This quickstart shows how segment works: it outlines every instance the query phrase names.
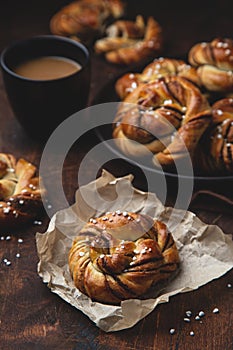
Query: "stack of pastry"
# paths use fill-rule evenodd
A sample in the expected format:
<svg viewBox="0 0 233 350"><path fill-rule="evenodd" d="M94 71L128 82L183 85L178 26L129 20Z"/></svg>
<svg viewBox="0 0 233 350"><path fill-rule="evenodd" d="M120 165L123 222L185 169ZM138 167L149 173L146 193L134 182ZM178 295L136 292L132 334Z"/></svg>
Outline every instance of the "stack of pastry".
<svg viewBox="0 0 233 350"><path fill-rule="evenodd" d="M117 145L124 153L131 156L135 154L141 156L150 151L152 155L152 160L156 165L160 164L165 170L172 170L178 162L190 157L196 172L211 173L233 173L232 138L232 119L233 111L231 94L233 94L233 39L215 39L211 42L196 44L190 50L188 54L189 65L180 60L165 58L156 59L140 73L129 73L119 78L116 84L116 92L123 101L120 105L115 118L113 134Z"/></svg>
<svg viewBox="0 0 233 350"><path fill-rule="evenodd" d="M126 5L120 0L80 0L72 2L57 12L50 20L50 28L52 33L58 35L66 36L82 42L87 45L93 45L96 53L104 55L107 61L116 64L128 65L134 63L138 63L153 57L161 52L163 42L162 39L162 29L158 22L151 16L147 20L140 15L137 16L135 20L123 19L118 20L126 14Z"/></svg>

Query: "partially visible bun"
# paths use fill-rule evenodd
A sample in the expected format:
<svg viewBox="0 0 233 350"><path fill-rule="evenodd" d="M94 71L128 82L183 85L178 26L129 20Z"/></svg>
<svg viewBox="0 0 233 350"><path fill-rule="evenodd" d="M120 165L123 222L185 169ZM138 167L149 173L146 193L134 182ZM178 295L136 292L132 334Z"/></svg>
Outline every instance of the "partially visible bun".
<svg viewBox="0 0 233 350"><path fill-rule="evenodd" d="M17 228L31 221L40 213L43 208L42 199L42 195L45 191L40 185L39 177L35 177L36 167L22 158L17 161L13 155L9 154L0 153L0 229Z"/></svg>
<svg viewBox="0 0 233 350"><path fill-rule="evenodd" d="M197 72L202 84L207 90L215 92L223 92L227 93L229 92L233 93L233 40L228 38L217 38L209 42L204 42L195 44L190 50L188 54L188 59L190 64L197 68Z"/></svg>
<svg viewBox="0 0 233 350"><path fill-rule="evenodd" d="M145 67L141 73L126 73L116 81L115 88L118 95L122 100L131 92L135 90L139 85L145 84L153 81L162 77L171 76L179 76L185 78L190 81L196 85L201 87L201 83L195 68L186 63L183 60L168 58L161 57L156 59Z"/></svg>
<svg viewBox="0 0 233 350"><path fill-rule="evenodd" d="M107 36L96 41L95 46L95 52L104 54L107 61L117 64L126 65L142 62L160 53L163 45L162 34L162 29L158 22L152 17L148 18L147 22L145 22L142 16L138 15L135 22L124 20L119 20L115 22L106 30Z"/></svg>
<svg viewBox="0 0 233 350"><path fill-rule="evenodd" d="M65 6L52 17L50 21L50 28L52 33L58 35L69 37L88 44L92 43L94 40L104 32L107 23L109 19L118 18L124 14L124 5L121 0L80 0L78 1L74 1Z"/></svg>

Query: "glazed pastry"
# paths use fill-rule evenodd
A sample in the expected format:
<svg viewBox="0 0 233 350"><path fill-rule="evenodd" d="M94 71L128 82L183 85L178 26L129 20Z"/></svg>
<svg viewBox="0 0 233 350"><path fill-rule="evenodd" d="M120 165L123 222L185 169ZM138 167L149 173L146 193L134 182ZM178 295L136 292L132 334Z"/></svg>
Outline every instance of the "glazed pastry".
<svg viewBox="0 0 233 350"><path fill-rule="evenodd" d="M50 29L53 34L70 37L79 41L89 44L100 35L104 33L108 20L115 18L120 18L124 13L124 4L119 0L80 0L72 2L63 8L51 18L50 25Z"/></svg>
<svg viewBox="0 0 233 350"><path fill-rule="evenodd" d="M211 109L206 98L196 86L184 78L176 76L168 76L140 86L128 95L120 105L114 121L114 125L113 136L117 145L124 153L135 157L148 155L148 150L154 154L153 161L156 165L160 164L164 169L171 169L177 161L185 159L189 156L192 158L200 138L209 125L211 120Z"/></svg>
<svg viewBox="0 0 233 350"><path fill-rule="evenodd" d="M157 287L157 290L162 281L166 281L177 271L179 264L179 254L172 236L165 224L148 216L129 212L123 212L119 211L109 213L99 218L91 219L84 227L74 241L69 253L69 264L70 272L76 287L83 293L90 297L92 300L107 304L118 304L122 301L128 299L145 297L148 292Z"/></svg>
<svg viewBox="0 0 233 350"><path fill-rule="evenodd" d="M217 174L233 174L233 98L226 98L218 101L214 103L212 107L213 119L211 126L207 131L201 141L200 148L200 152L198 152L196 162L200 168L210 175Z"/></svg>
<svg viewBox="0 0 233 350"><path fill-rule="evenodd" d="M162 30L157 21L155 21L153 17L149 17L147 23L145 24L142 16L137 16L135 23L130 21L122 21L124 20L117 21L109 27L106 31L108 35L107 37L97 40L95 44L95 52L105 54L106 59L110 62L117 64L121 64L126 65L141 62L159 53L162 47Z"/></svg>
<svg viewBox="0 0 233 350"><path fill-rule="evenodd" d="M43 208L41 195L46 191L39 186L39 178L34 176L36 171L36 167L22 158L17 161L13 155L9 154L0 153L0 225L1 229L14 228L29 222L37 216Z"/></svg>
<svg viewBox="0 0 233 350"><path fill-rule="evenodd" d="M162 77L168 76L172 76L177 75L185 78L189 80L198 86L201 86L201 83L195 68L187 64L182 60L161 57L156 59L143 69L142 73L128 73L119 78L114 86L119 97L123 100L128 94L134 90L140 85L150 82Z"/></svg>
<svg viewBox="0 0 233 350"><path fill-rule="evenodd" d="M217 38L212 41L208 43L204 42L194 45L191 49L188 55L188 59L191 65L197 68L197 72L202 83L208 91L223 92L233 92L233 40L228 38L222 39Z"/></svg>

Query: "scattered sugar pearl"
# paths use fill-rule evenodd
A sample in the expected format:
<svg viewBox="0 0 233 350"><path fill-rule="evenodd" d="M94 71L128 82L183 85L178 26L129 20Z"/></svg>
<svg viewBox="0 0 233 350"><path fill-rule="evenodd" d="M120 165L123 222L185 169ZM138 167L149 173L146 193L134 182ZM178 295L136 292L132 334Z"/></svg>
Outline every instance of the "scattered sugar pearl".
<svg viewBox="0 0 233 350"><path fill-rule="evenodd" d="M82 251L80 252L79 253L80 258L81 257L85 255L86 254Z"/></svg>
<svg viewBox="0 0 233 350"><path fill-rule="evenodd" d="M24 204L24 200L19 200L19 204L22 205Z"/></svg>
<svg viewBox="0 0 233 350"><path fill-rule="evenodd" d="M141 221L139 217L138 219L137 217L136 222L140 222Z"/></svg>
<svg viewBox="0 0 233 350"><path fill-rule="evenodd" d="M204 311L200 311L198 315L200 316L198 317L202 317L206 315L205 314Z"/></svg>
<svg viewBox="0 0 233 350"><path fill-rule="evenodd" d="M102 254L99 256L101 259L105 257L105 256L106 255Z"/></svg>
<svg viewBox="0 0 233 350"><path fill-rule="evenodd" d="M173 328L171 328L169 332L170 332L171 336L172 335L175 333L175 329Z"/></svg>
<svg viewBox="0 0 233 350"><path fill-rule="evenodd" d="M171 99L167 99L166 101L165 99L163 104L166 105L172 104L172 100Z"/></svg>
<svg viewBox="0 0 233 350"><path fill-rule="evenodd" d="M20 253L17 253L16 256L16 258L20 258L21 257Z"/></svg>
<svg viewBox="0 0 233 350"><path fill-rule="evenodd" d="M189 334L191 335L189 336L194 336L196 334L192 331L191 330Z"/></svg>
<svg viewBox="0 0 233 350"><path fill-rule="evenodd" d="M216 113L219 115L222 115L223 113L223 111L219 109L217 111L216 109Z"/></svg>
<svg viewBox="0 0 233 350"><path fill-rule="evenodd" d="M8 236L4 239L8 241L9 240L11 240L11 236Z"/></svg>
<svg viewBox="0 0 233 350"><path fill-rule="evenodd" d="M34 222L35 225L42 225L42 221L36 220Z"/></svg>
<svg viewBox="0 0 233 350"><path fill-rule="evenodd" d="M232 284L228 283L227 286L229 288L233 287L232 286Z"/></svg>
<svg viewBox="0 0 233 350"><path fill-rule="evenodd" d="M230 49L226 49L228 50L225 50L225 55L228 56L231 54L231 50Z"/></svg>
<svg viewBox="0 0 233 350"><path fill-rule="evenodd" d="M6 263L6 266L10 266L11 264L11 262L10 261L6 261L5 265Z"/></svg>
<svg viewBox="0 0 233 350"><path fill-rule="evenodd" d="M47 206L47 209L51 209L52 207L51 203L50 205L49 203Z"/></svg>
<svg viewBox="0 0 233 350"><path fill-rule="evenodd" d="M4 235L3 237L2 235L0 239L3 241L5 239Z"/></svg>
<svg viewBox="0 0 233 350"><path fill-rule="evenodd" d="M10 208L8 207L4 207L3 209L3 213L6 214L8 214L10 212Z"/></svg>
<svg viewBox="0 0 233 350"><path fill-rule="evenodd" d="M123 213L122 213L124 217L128 216L128 212L127 211L123 211Z"/></svg>
<svg viewBox="0 0 233 350"><path fill-rule="evenodd" d="M191 317L192 316L192 312L189 310L185 312L185 313L187 317Z"/></svg>
<svg viewBox="0 0 233 350"><path fill-rule="evenodd" d="M18 241L18 243L23 243L23 239L21 238L19 238Z"/></svg>
<svg viewBox="0 0 233 350"><path fill-rule="evenodd" d="M15 169L13 168L7 168L7 172L14 173L15 171Z"/></svg>
<svg viewBox="0 0 233 350"><path fill-rule="evenodd" d="M188 318L184 318L184 321L188 323L190 323L190 319Z"/></svg>
<svg viewBox="0 0 233 350"><path fill-rule="evenodd" d="M199 321L201 319L199 318L201 317L197 316L196 315L195 320Z"/></svg>
<svg viewBox="0 0 233 350"><path fill-rule="evenodd" d="M97 222L94 218L92 221L93 224L96 224Z"/></svg>
<svg viewBox="0 0 233 350"><path fill-rule="evenodd" d="M219 309L218 308L214 308L213 311L214 314L219 313Z"/></svg>
<svg viewBox="0 0 233 350"><path fill-rule="evenodd" d="M119 210L117 210L116 213L117 215L121 215L123 213Z"/></svg>
<svg viewBox="0 0 233 350"><path fill-rule="evenodd" d="M108 219L108 217L103 217L102 219L103 221L107 221Z"/></svg>

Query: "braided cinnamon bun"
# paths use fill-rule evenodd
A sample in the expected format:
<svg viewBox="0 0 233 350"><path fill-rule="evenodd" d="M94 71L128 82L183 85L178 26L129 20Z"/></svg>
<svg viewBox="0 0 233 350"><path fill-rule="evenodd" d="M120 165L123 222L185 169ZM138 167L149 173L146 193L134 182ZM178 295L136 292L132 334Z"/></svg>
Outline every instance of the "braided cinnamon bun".
<svg viewBox="0 0 233 350"><path fill-rule="evenodd" d="M65 36L87 43L91 43L94 39L104 32L106 25L107 21L111 18L117 18L121 17L124 13L124 4L119 0L81 0L77 1L74 1L69 4L56 13L50 20L50 29L53 34Z"/></svg>
<svg viewBox="0 0 233 350"><path fill-rule="evenodd" d="M213 121L209 129L201 141L199 156L197 156L197 163L199 163L199 167L208 173L213 174L233 174L233 98L225 98L218 101L214 103L212 107ZM201 151L205 148L205 152Z"/></svg>
<svg viewBox="0 0 233 350"><path fill-rule="evenodd" d="M126 21L122 20L114 22L106 31L107 37L97 40L95 44L95 51L98 53L103 53L108 61L117 64L122 64L126 65L143 61L159 53L162 47L162 30L159 24L153 17L149 17L147 23L145 24L143 17L139 15L136 19L135 23L131 21Z"/></svg>
<svg viewBox="0 0 233 350"><path fill-rule="evenodd" d="M184 159L188 156L187 150L192 158L199 140L211 121L211 109L207 100L198 88L186 79L178 76L168 76L140 86L126 97L124 101L120 105L114 121L114 125L113 136L117 145L125 154L133 156L145 156L150 150L154 155L153 162L171 170L176 161Z"/></svg>
<svg viewBox="0 0 233 350"><path fill-rule="evenodd" d="M76 287L83 293L90 297L92 300L108 304L118 304L122 301L128 299L145 297L148 292L153 288L159 285L161 281L166 281L177 271L179 264L179 256L177 248L172 236L165 224L150 217L145 215L128 212L115 211L107 214L99 218L92 219L84 227L74 241L69 253L69 264L70 272Z"/></svg>
<svg viewBox="0 0 233 350"><path fill-rule="evenodd" d="M29 222L37 216L43 208L41 196L45 191L45 190L39 187L39 178L34 176L36 171L36 167L22 158L17 161L13 155L9 154L0 153L0 223L1 229L5 229L18 227Z"/></svg>
<svg viewBox="0 0 233 350"><path fill-rule="evenodd" d="M155 80L162 77L169 76L175 76L175 75L183 77L192 82L198 86L201 86L201 83L195 68L187 64L182 60L161 57L156 59L144 68L143 73L126 73L116 81L115 89L119 97L123 99L131 92L135 90L138 86Z"/></svg>
<svg viewBox="0 0 233 350"><path fill-rule="evenodd" d="M233 93L233 40L227 38L223 39L217 38L208 43L203 42L195 45L190 49L188 56L189 63L195 67L197 67L197 72L202 84L206 89L210 91L221 92L229 92Z"/></svg>

